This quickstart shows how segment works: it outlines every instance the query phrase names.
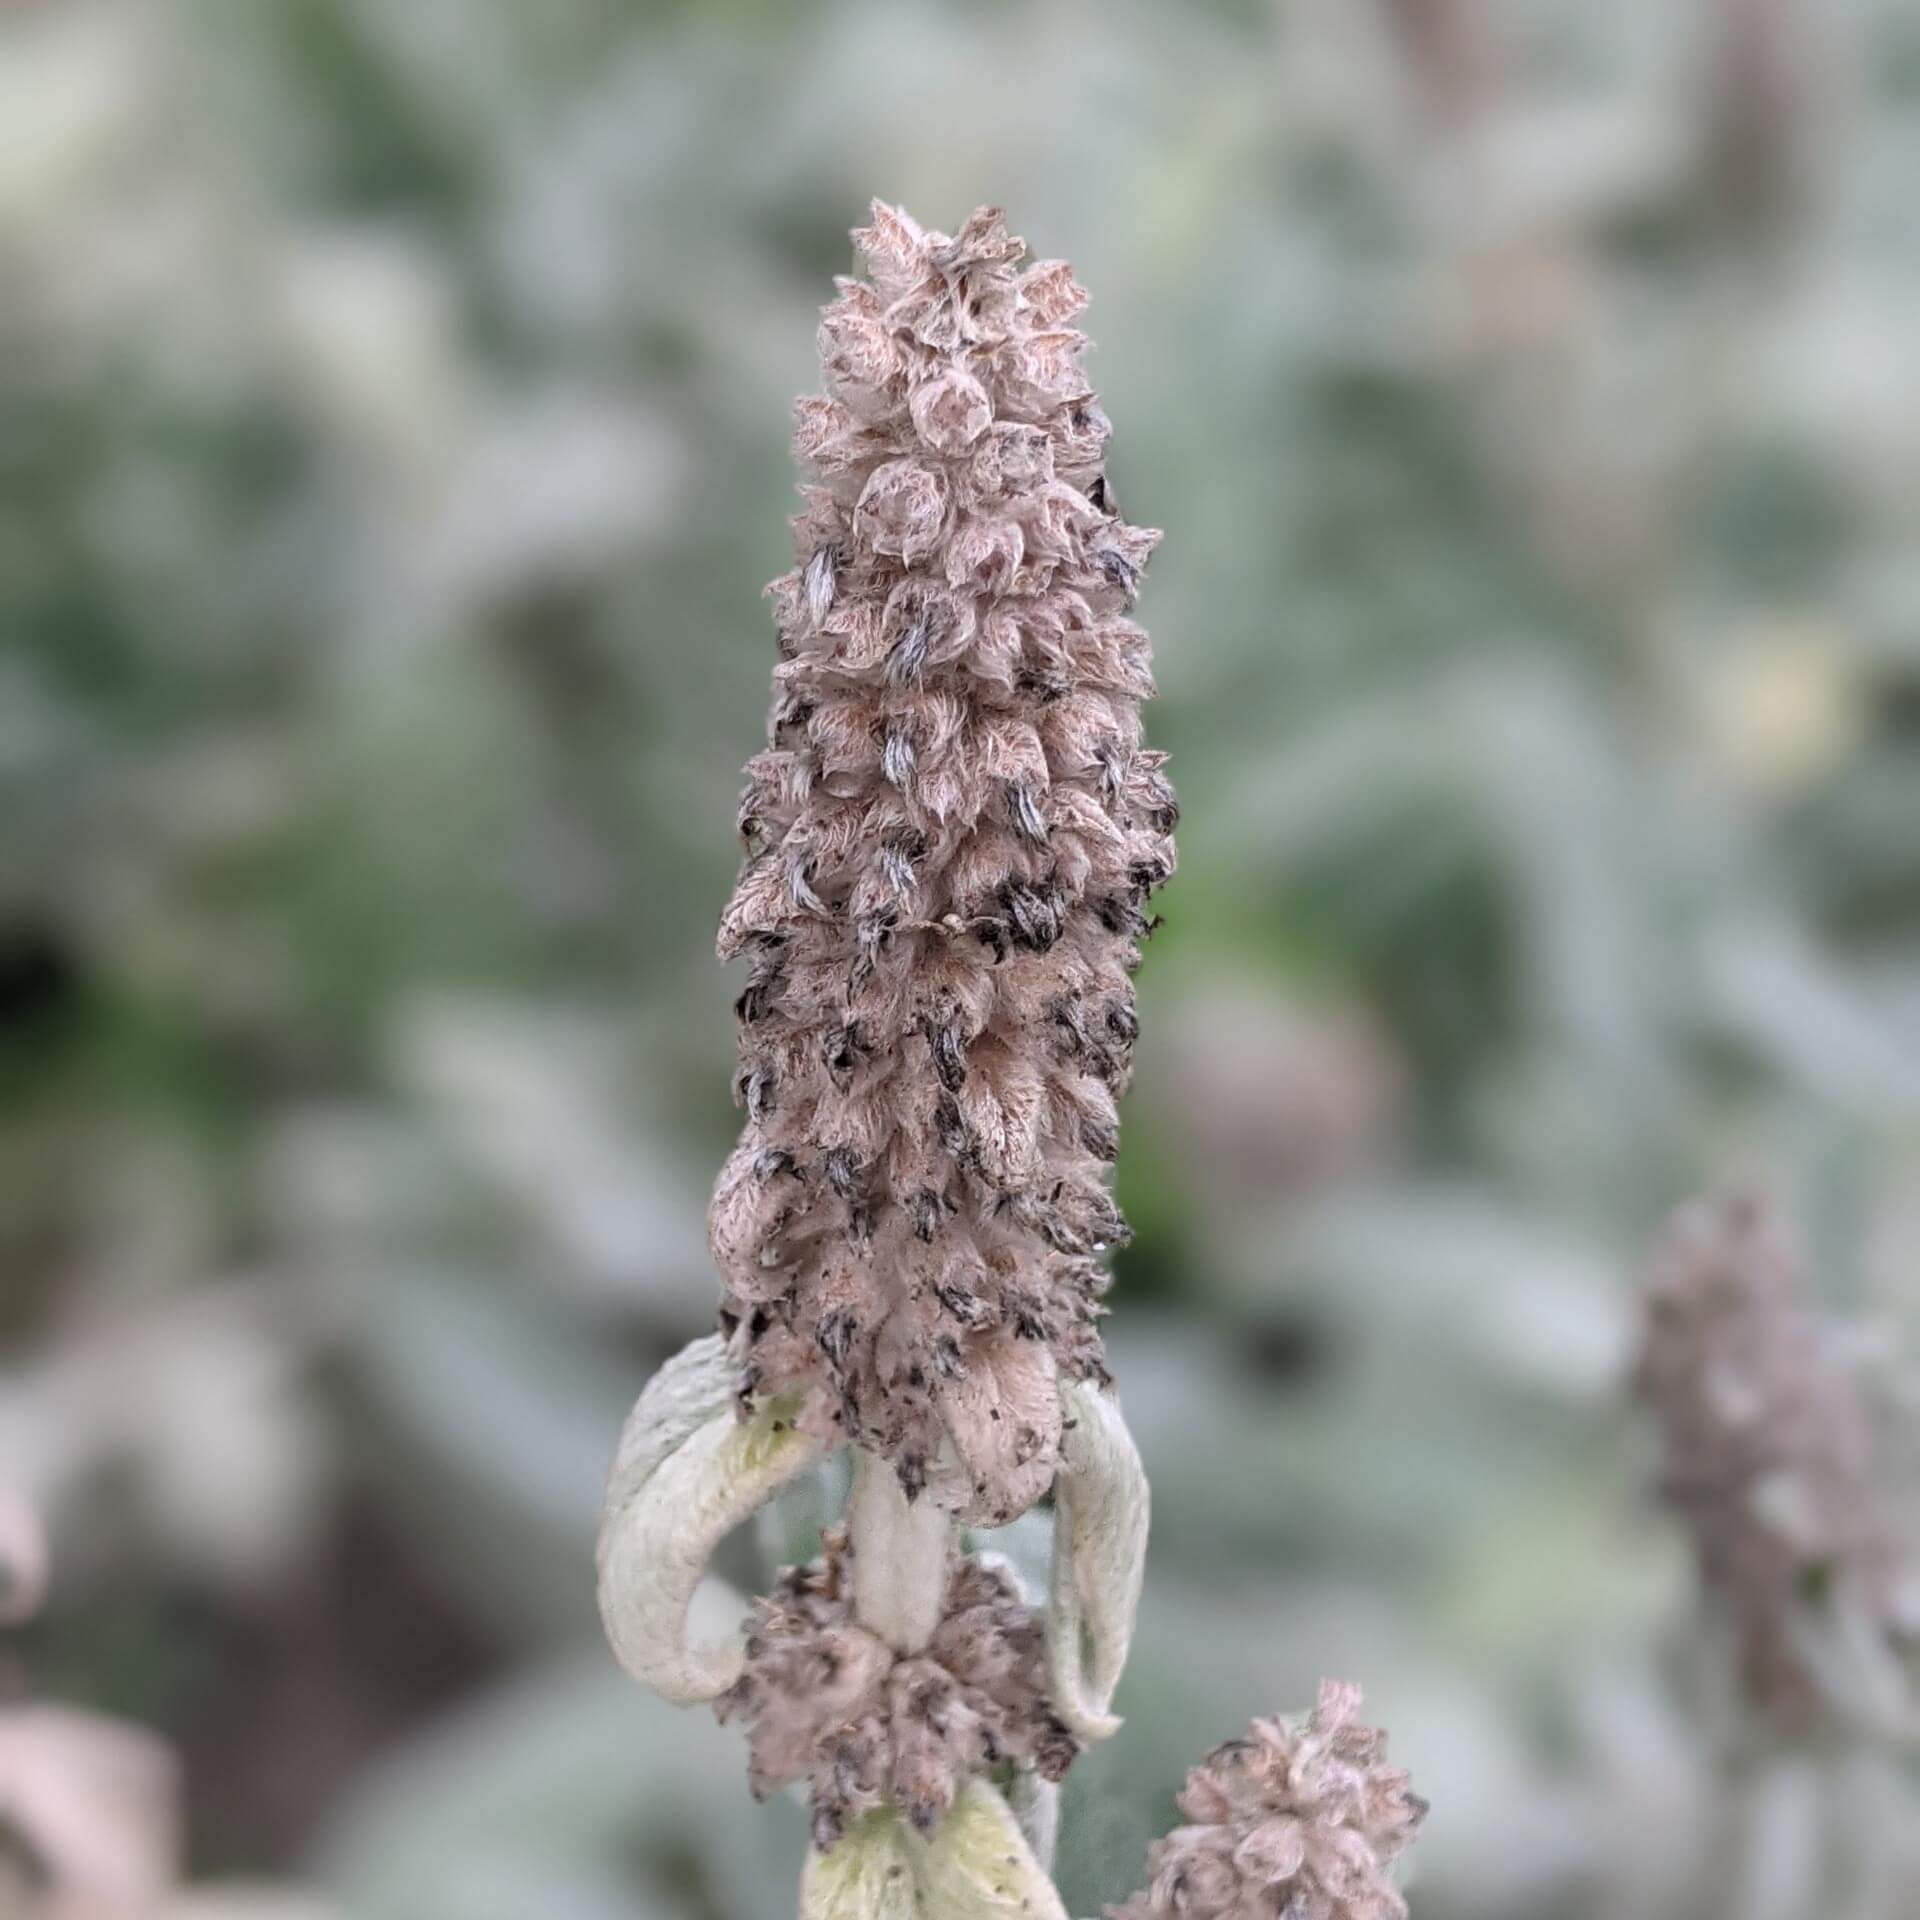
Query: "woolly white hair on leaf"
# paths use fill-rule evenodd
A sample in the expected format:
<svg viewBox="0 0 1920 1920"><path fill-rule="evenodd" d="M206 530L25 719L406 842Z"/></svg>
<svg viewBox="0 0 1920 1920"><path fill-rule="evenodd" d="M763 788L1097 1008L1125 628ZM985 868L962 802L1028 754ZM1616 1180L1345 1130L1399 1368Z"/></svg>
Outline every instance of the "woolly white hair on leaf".
<svg viewBox="0 0 1920 1920"><path fill-rule="evenodd" d="M626 1672L677 1705L712 1700L737 1678L745 1658L740 1634L705 1646L689 1642L688 1607L719 1541L822 1453L819 1443L795 1430L782 1403L770 1403L743 1425L731 1410L732 1374L717 1335L693 1343L661 1369L642 1394L623 1431L609 1483L596 1552L599 1608L609 1641Z"/></svg>
<svg viewBox="0 0 1920 1920"><path fill-rule="evenodd" d="M920 1900L907 1831L897 1814L883 1810L861 1820L828 1852L810 1851L802 1873L799 1920L921 1920L925 1912Z"/></svg>
<svg viewBox="0 0 1920 1920"><path fill-rule="evenodd" d="M1151 1499L1140 1458L1114 1396L1089 1384L1072 1382L1062 1391L1065 1420L1059 1475L1055 1486L1056 1532L1046 1625L1052 1701L1062 1720L1083 1743L1109 1738L1122 1725L1110 1706L1126 1661L1142 1584Z"/></svg>
<svg viewBox="0 0 1920 1920"><path fill-rule="evenodd" d="M963 1788L950 1812L926 1844L918 1867L925 1920L1067 1920L1065 1907L1004 1799L990 1784L976 1777Z"/></svg>

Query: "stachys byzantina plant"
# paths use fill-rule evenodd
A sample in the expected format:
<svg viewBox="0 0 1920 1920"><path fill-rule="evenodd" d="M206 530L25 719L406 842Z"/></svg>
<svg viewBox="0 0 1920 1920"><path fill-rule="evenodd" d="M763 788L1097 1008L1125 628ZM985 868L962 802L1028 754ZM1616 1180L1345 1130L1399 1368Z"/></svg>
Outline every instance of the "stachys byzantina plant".
<svg viewBox="0 0 1920 1920"><path fill-rule="evenodd" d="M827 392L798 403L795 450L806 470L792 569L771 584L779 642L768 748L749 763L739 825L747 855L720 931L721 956L748 962L737 1010L744 1129L711 1202L709 1241L725 1287L718 1331L671 1360L643 1393L620 1441L599 1546L601 1612L622 1664L664 1696L746 1721L754 1791L804 1782L814 1821L801 1910L811 1916L1063 1915L1048 1876L1053 1786L1083 1744L1106 1736L1139 1594L1147 1525L1147 1485L1106 1374L1098 1328L1106 1255L1126 1234L1106 1181L1137 1025L1132 985L1151 894L1173 871L1174 796L1140 721L1152 685L1146 636L1128 615L1157 534L1121 519L1102 465L1110 427L1082 373L1081 291L1063 262L1029 263L996 209L980 209L950 238L880 204L855 238L869 277L842 281L819 331ZM812 1564L787 1570L741 1632L713 1646L689 1639L688 1603L720 1538L798 1473L843 1445L854 1454L848 1509ZM963 1551L960 1527L1006 1525L1053 1490L1054 1571L1040 1611L994 1556Z"/></svg>

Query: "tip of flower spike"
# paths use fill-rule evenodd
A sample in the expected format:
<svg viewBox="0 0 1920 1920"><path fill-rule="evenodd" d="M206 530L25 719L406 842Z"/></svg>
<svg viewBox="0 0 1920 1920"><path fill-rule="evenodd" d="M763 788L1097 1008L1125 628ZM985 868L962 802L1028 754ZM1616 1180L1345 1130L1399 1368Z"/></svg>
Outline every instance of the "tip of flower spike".
<svg viewBox="0 0 1920 1920"><path fill-rule="evenodd" d="M870 225L853 229L850 237L876 283L884 291L893 291L916 276L927 255L927 238L917 222L902 210L876 198L870 203Z"/></svg>
<svg viewBox="0 0 1920 1920"><path fill-rule="evenodd" d="M1363 1701L1362 1691L1358 1684L1331 1679L1322 1679L1311 1719L1315 1730L1324 1734L1332 1734L1356 1718Z"/></svg>
<svg viewBox="0 0 1920 1920"><path fill-rule="evenodd" d="M1003 209L989 204L975 208L954 234L924 228L902 208L876 198L870 204L870 224L851 230L852 241L882 291L895 292L930 267L944 274L975 266L1002 266L1024 256L1026 241L1008 231Z"/></svg>
<svg viewBox="0 0 1920 1920"><path fill-rule="evenodd" d="M971 213L954 236L930 235L929 242L935 264L947 270L970 265L1001 265L1017 259L1026 251L1025 241L1007 230L1003 209L996 206L981 206Z"/></svg>

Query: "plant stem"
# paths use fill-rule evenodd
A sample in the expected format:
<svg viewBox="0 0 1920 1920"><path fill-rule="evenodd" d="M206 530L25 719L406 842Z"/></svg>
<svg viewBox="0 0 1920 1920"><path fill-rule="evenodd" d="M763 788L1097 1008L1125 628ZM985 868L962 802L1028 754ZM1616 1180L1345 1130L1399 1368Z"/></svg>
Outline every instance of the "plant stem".
<svg viewBox="0 0 1920 1920"><path fill-rule="evenodd" d="M909 1502L890 1463L857 1450L847 1512L852 1558L855 1618L902 1654L918 1653L926 1646L940 1620L954 1527L951 1518L931 1497Z"/></svg>

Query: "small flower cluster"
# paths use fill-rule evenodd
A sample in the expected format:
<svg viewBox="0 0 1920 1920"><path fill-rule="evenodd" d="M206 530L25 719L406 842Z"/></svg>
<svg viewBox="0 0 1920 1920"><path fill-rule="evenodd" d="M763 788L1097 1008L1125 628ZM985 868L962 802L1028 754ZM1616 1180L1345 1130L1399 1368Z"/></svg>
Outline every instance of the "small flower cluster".
<svg viewBox="0 0 1920 1920"><path fill-rule="evenodd" d="M1190 1822L1155 1842L1149 1853L1149 1887L1109 1913L1110 1920L1375 1920L1405 1920L1407 1905L1388 1877L1390 1866L1411 1841L1427 1806L1410 1791L1407 1773L1385 1764L1385 1735L1355 1719L1362 1699L1356 1686L1325 1680L1313 1712L1302 1722L1255 1719L1246 1737L1223 1744L1190 1772L1177 1804Z"/></svg>
<svg viewBox="0 0 1920 1920"><path fill-rule="evenodd" d="M1146 636L1127 616L1156 534L1119 518L1102 465L1110 428L1081 371L1080 290L1064 262L1030 263L995 209L980 209L950 238L880 204L856 239L871 278L843 281L819 332L827 393L799 403L794 451L813 477L794 523L796 567L772 584L780 651L767 749L749 763L740 823L748 854L721 927L720 953L750 961L737 1012L745 1129L717 1184L709 1219L744 1405L799 1391L802 1423L824 1440L850 1439L973 1524L1004 1524L1045 1493L1058 1460L1061 1379L1102 1380L1102 1257L1126 1232L1106 1185L1137 1026L1131 984L1149 896L1173 871L1174 794L1141 732L1140 704L1153 693Z"/></svg>
<svg viewBox="0 0 1920 1920"><path fill-rule="evenodd" d="M750 1784L757 1798L801 1779L808 1781L814 1846L824 1853L860 1815L889 1804L899 1807L922 1834L933 1830L966 1780L1009 1762L1057 1781L1075 1757L1078 1743L1048 1705L1042 1624L1007 1574L975 1555L953 1554L939 1623L923 1651L902 1655L855 1619L848 1532L834 1528L823 1535L821 1559L786 1570L747 1631L745 1671L715 1707L723 1721L739 1715L750 1723Z"/></svg>
<svg viewBox="0 0 1920 1920"><path fill-rule="evenodd" d="M1652 1265L1638 1386L1660 1422L1665 1452L1663 1491L1690 1529L1705 1588L1735 1627L1746 1698L1765 1722L1789 1732L1813 1731L1860 1708L1861 1653L1876 1644L1885 1654L1903 1635L1895 1606L1898 1559L1875 1486L1872 1432L1852 1378L1836 1357L1808 1297L1803 1261L1783 1221L1751 1194L1733 1194L1691 1205L1675 1217Z"/></svg>

